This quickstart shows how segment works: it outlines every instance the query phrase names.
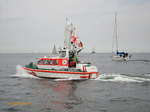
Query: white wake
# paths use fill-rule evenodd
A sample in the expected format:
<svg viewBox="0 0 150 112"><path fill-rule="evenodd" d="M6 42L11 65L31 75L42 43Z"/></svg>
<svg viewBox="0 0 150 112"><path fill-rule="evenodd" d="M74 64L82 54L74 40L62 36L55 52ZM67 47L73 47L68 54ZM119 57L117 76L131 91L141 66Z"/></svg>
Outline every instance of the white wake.
<svg viewBox="0 0 150 112"><path fill-rule="evenodd" d="M139 77L135 76L137 77L133 76L128 76L119 74L115 74L111 73L113 74L102 74L97 78L93 80L97 80L104 81L119 82L143 82L147 81L150 82L150 79L149 78Z"/></svg>
<svg viewBox="0 0 150 112"><path fill-rule="evenodd" d="M29 74L23 69L21 65L17 65L16 68L16 74L15 74L10 77L15 77L28 78L38 78L34 76Z"/></svg>

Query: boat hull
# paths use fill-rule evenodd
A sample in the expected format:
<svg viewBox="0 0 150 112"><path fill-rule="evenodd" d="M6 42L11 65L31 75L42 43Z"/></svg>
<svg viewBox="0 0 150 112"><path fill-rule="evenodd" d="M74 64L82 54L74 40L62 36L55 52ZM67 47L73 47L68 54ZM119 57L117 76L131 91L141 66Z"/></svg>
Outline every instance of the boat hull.
<svg viewBox="0 0 150 112"><path fill-rule="evenodd" d="M97 72L75 72L63 71L59 71L47 70L35 69L24 67L23 68L27 73L40 78L44 78L55 79L94 79L98 77L99 75L99 73Z"/></svg>
<svg viewBox="0 0 150 112"><path fill-rule="evenodd" d="M116 55L112 57L112 60L115 61L128 61L129 59L129 57L124 57L116 56Z"/></svg>

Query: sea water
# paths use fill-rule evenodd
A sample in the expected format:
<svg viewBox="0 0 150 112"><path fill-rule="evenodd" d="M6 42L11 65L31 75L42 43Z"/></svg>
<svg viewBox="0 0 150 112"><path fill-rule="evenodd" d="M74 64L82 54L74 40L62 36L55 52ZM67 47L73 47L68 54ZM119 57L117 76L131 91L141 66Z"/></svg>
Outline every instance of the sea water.
<svg viewBox="0 0 150 112"><path fill-rule="evenodd" d="M116 62L111 60L111 54L107 53L100 53L92 54L89 53L80 55L80 60L92 63L97 66L100 73L100 76L96 79L86 80L82 81L78 80L57 80L43 79L37 78L26 73L21 67L22 65L27 64L32 61L36 61L36 58L47 55L47 56L50 54L0 54L0 112L149 112L150 110L150 54L146 53L140 53L132 54L132 58L128 61L124 62Z"/></svg>

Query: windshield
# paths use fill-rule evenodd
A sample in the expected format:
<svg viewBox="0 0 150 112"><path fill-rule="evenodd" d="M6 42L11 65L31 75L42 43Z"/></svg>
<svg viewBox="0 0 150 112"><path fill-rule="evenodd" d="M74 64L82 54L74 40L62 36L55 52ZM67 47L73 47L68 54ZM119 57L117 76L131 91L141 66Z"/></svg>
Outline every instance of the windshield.
<svg viewBox="0 0 150 112"><path fill-rule="evenodd" d="M65 57L66 55L66 51L59 51L60 58L61 57Z"/></svg>

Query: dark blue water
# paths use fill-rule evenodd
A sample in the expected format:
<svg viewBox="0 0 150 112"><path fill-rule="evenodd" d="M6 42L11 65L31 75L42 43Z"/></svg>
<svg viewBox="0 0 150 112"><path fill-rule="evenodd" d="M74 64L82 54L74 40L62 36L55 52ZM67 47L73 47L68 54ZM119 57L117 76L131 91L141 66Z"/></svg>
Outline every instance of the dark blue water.
<svg viewBox="0 0 150 112"><path fill-rule="evenodd" d="M35 60L36 57L44 56L49 54L0 54L0 112L150 112L150 54L132 54L132 59L127 62L117 62L111 61L111 54L97 53L99 54L81 54L80 60L88 61L91 62L97 66L101 75L98 79L94 80L79 81L63 80L65 81L55 80L39 79L30 77L21 70L20 65L23 65Z"/></svg>

